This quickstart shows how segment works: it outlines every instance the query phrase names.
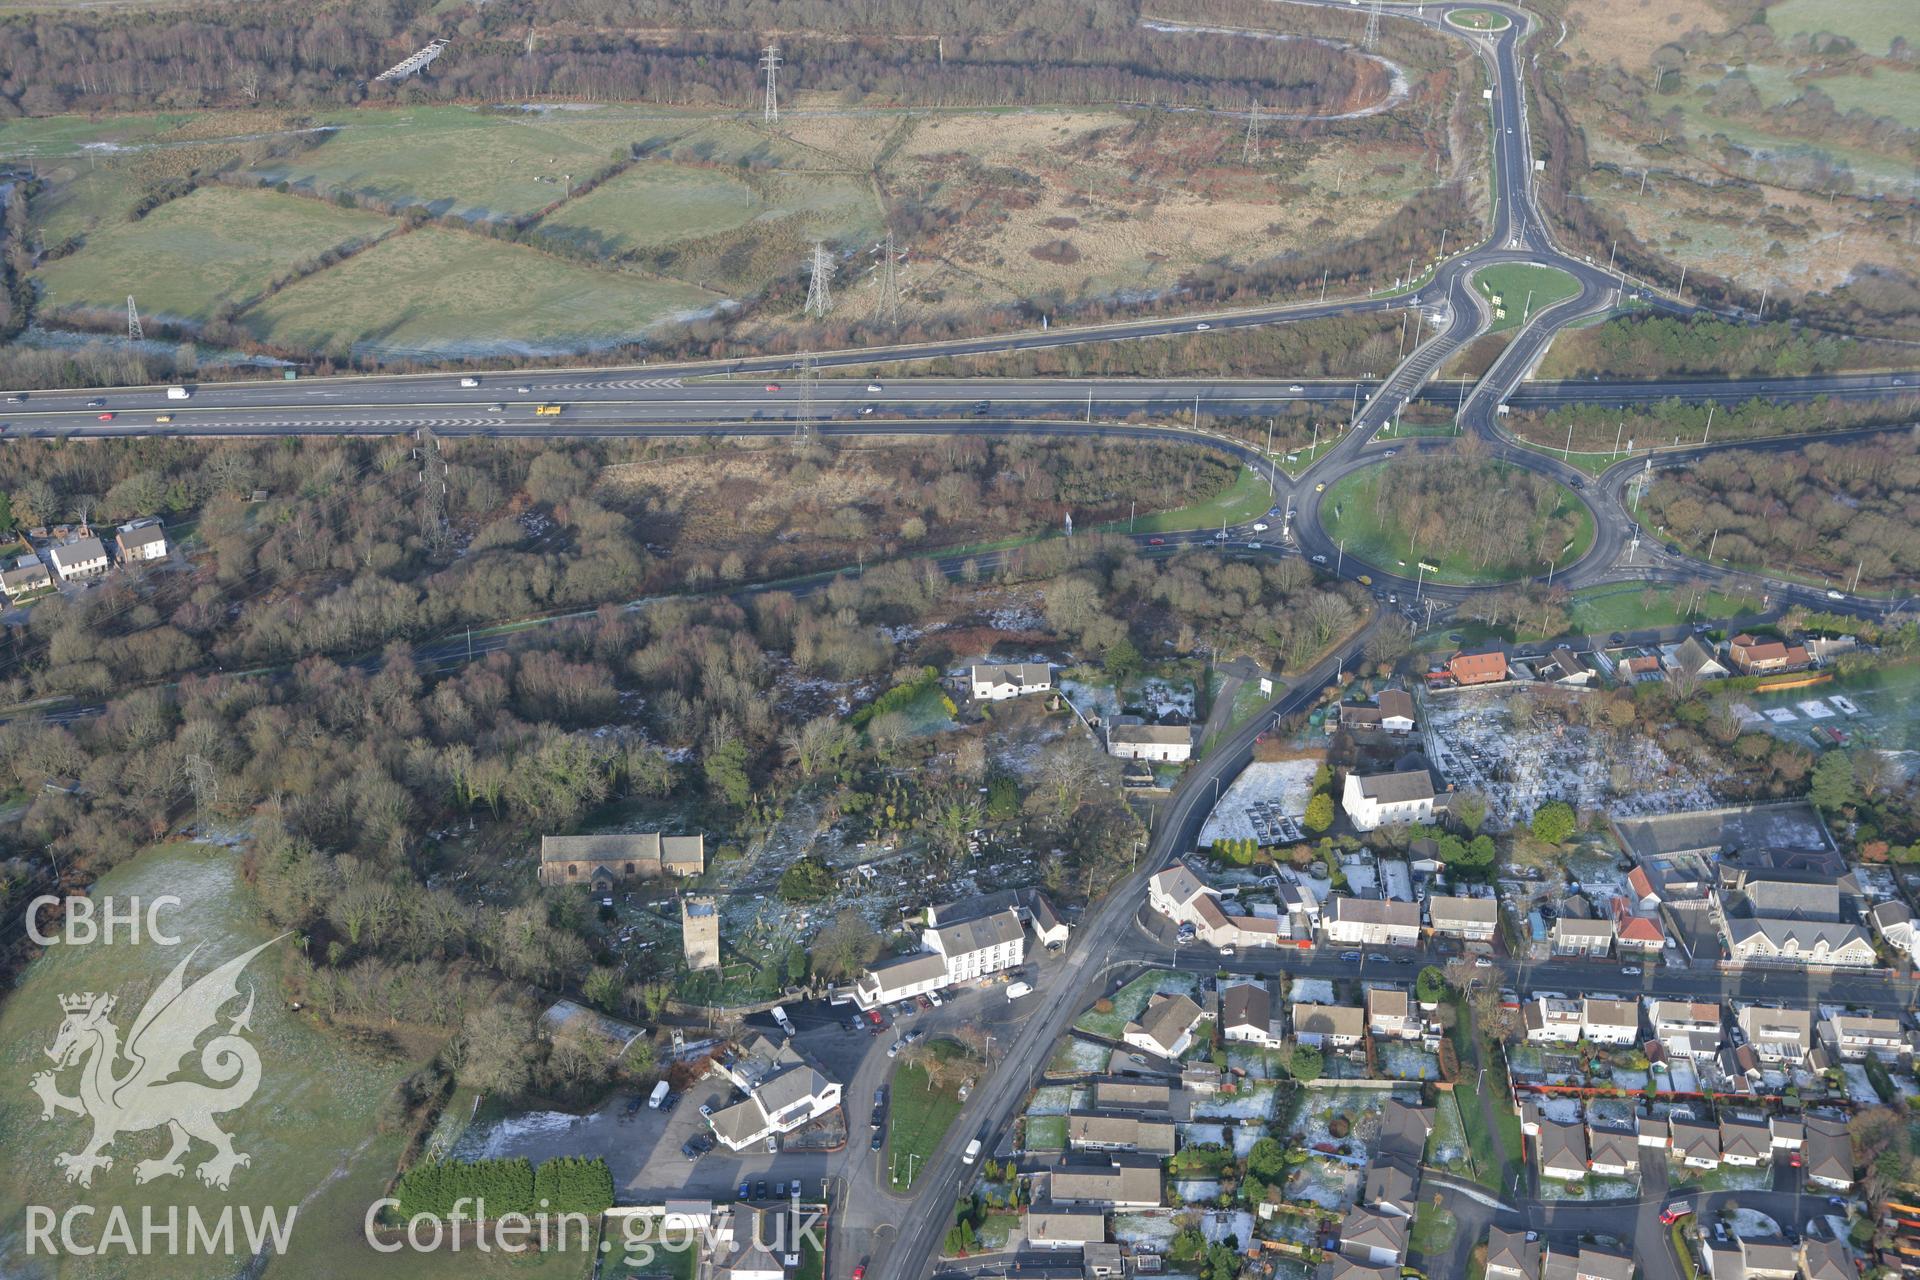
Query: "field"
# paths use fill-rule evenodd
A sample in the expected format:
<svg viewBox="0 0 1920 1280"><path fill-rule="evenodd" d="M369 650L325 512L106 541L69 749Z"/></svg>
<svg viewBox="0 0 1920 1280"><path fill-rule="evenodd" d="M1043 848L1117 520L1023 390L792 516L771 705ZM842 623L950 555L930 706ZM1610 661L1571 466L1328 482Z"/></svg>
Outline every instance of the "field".
<svg viewBox="0 0 1920 1280"><path fill-rule="evenodd" d="M1895 34L1915 35L1910 6L1895 0L1871 0L1859 8L1818 0L1789 0L1764 12L1776 38L1770 46L1729 32L1728 14L1705 0L1678 0L1660 7L1624 0L1574 0L1567 13L1571 34L1566 46L1575 67L1602 77L1630 76L1633 87L1568 94L1565 100L1585 134L1594 168L1580 178L1581 195L1625 221L1642 243L1689 271L1776 290L1815 292L1841 287L1871 268L1895 269L1912 255L1908 230L1879 216L1884 203L1846 199L1846 193L1911 197L1916 173L1902 148L1869 146L1861 129L1830 131L1814 116L1795 124L1772 121L1764 113L1802 99L1806 89L1817 88L1843 113L1856 109L1912 128L1920 124L1920 73L1910 66L1819 57L1790 45L1803 32L1838 31L1881 60ZM1651 56L1664 40L1684 38L1693 54L1679 71L1655 72Z"/></svg>
<svg viewBox="0 0 1920 1280"><path fill-rule="evenodd" d="M205 188L159 207L137 222L114 222L89 233L80 251L45 265L39 273L48 306L123 309L127 294L136 294L143 316L203 321L220 305L241 303L259 293L278 274L329 249L382 234L394 224L378 215L265 193Z"/></svg>
<svg viewBox="0 0 1920 1280"><path fill-rule="evenodd" d="M1379 463L1350 473L1334 483L1320 499L1321 518L1328 537L1344 542L1345 554L1379 568L1411 577L1414 573L1413 551L1374 514L1375 489L1387 463ZM1483 567L1474 563L1461 548L1450 547L1437 555L1429 551L1426 561L1439 569L1424 576L1427 582L1462 583L1502 581L1545 573L1547 566L1540 562L1495 561ZM1560 556L1559 564L1566 565L1577 561L1593 543L1593 517L1570 491L1564 491L1550 516L1557 519L1571 512L1578 512L1578 530L1571 546Z"/></svg>
<svg viewBox="0 0 1920 1280"><path fill-rule="evenodd" d="M25 1257L20 1228L27 1203L63 1208L88 1201L122 1206L137 1218L141 1206L196 1206L208 1213L230 1204L256 1207L333 1204L319 1227L304 1209L291 1236L289 1260L269 1269L268 1275L339 1275L343 1246L374 1273L421 1275L417 1269L371 1258L358 1244L358 1220L393 1170L398 1140L376 1135L378 1110L409 1064L346 1048L277 999L277 951L296 944L285 938L254 961L240 987L254 995L249 1037L263 1061L260 1089L246 1106L221 1118L237 1149L252 1156L225 1193L201 1186L192 1171L209 1149L195 1148L185 1176L134 1185L134 1163L164 1151L162 1131L126 1135L113 1144L114 1167L97 1174L91 1194L64 1183L53 1156L81 1146L86 1125L70 1115L42 1122L39 1102L23 1087L33 1073L48 1066L44 1053L61 1021L58 996L85 991L110 992L120 1001L112 1019L125 1031L154 985L196 945L190 978L271 938L255 919L232 852L198 845L171 845L151 850L100 879L94 896L127 899L176 894L185 904L168 921L187 944L181 947L108 945L49 948L32 963L0 1015L0 1047L9 1077L21 1084L0 1101L0 1136L11 1156L0 1179L0 1270L14 1277L101 1277L126 1275L125 1258L69 1258L57 1267ZM162 1257L142 1261L141 1277L200 1277L210 1274L206 1257ZM236 1002L222 1023L240 1011Z"/></svg>
<svg viewBox="0 0 1920 1280"><path fill-rule="evenodd" d="M388 355L454 355L518 352L539 353L608 346L631 340L652 324L705 310L718 299L687 284L569 263L524 248L432 227L394 238L327 271L302 279L241 318L263 342L327 352L370 351Z"/></svg>
<svg viewBox="0 0 1920 1280"><path fill-rule="evenodd" d="M277 274L345 240L394 228L373 215L417 211L463 224L514 222L528 245L556 250L541 258L491 238L456 247L451 230L329 267L239 320L261 340L318 355L421 357L588 351L640 340L653 325L775 292L784 300L738 324L748 338L791 326L810 245L821 240L838 256L833 321L873 318L879 299L873 253L889 222L902 229L900 321L907 325L1049 299L1062 303L1169 291L1197 267L1257 261L1329 240L1365 237L1431 183L1435 157L1419 143L1274 136L1258 164L1242 164L1240 125L1199 115L1056 109L802 114L772 130L728 114L637 105L559 104L534 109L433 106L320 111L308 117L264 110L0 121L0 157L30 157L46 183L29 212L43 244L77 249L39 269L53 304L118 305L133 291L145 312L199 322L254 295ZM204 191L128 225L128 209L158 183L218 169L261 184L259 192ZM190 219L212 232L203 261L174 233Z"/></svg>
<svg viewBox="0 0 1920 1280"><path fill-rule="evenodd" d="M1778 38L1789 38L1797 34L1827 32L1845 36L1867 53L1879 57L1886 56L1894 38L1904 36L1911 41L1920 31L1912 6L1905 0L1850 0L1844 4L1836 4L1829 0L1784 0L1766 10L1766 21Z"/></svg>
<svg viewBox="0 0 1920 1280"><path fill-rule="evenodd" d="M1209 501L1167 512L1142 516L1133 522L1117 521L1108 526L1112 530L1156 533L1220 528L1222 522L1236 524L1255 519L1267 510L1272 500L1268 483L1250 468L1240 468L1232 486Z"/></svg>
<svg viewBox="0 0 1920 1280"><path fill-rule="evenodd" d="M1502 264L1479 271L1475 276L1475 286L1495 309L1495 317L1487 332L1492 333L1519 326L1542 309L1578 293L1580 287L1574 277L1557 269L1519 264Z"/></svg>

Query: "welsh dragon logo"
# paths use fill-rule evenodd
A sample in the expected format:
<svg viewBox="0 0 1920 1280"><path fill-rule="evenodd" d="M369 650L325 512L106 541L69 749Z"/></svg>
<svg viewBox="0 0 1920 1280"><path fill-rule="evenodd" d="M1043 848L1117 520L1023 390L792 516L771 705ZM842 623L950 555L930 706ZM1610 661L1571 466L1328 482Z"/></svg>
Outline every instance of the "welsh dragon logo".
<svg viewBox="0 0 1920 1280"><path fill-rule="evenodd" d="M56 1067L33 1075L30 1086L43 1102L43 1121L62 1111L92 1119L93 1135L79 1150L54 1157L68 1181L90 1187L96 1170L111 1170L114 1158L105 1153L118 1136L165 1126L171 1146L163 1156L135 1163L135 1183L184 1174L182 1159L196 1138L214 1151L195 1171L202 1184L225 1190L236 1168L251 1163L213 1119L247 1104L260 1084L261 1066L257 1049L240 1033L249 1030L255 993L249 988L243 1010L199 1050L199 1072L213 1083L174 1078L202 1035L217 1024L222 1007L241 996L237 981L249 962L277 938L226 962L188 985L184 975L198 947L189 952L151 993L121 1044L120 1031L110 1018L116 1003L114 996L90 992L60 997L65 1017L47 1054ZM59 1073L78 1067L78 1096L60 1093Z"/></svg>

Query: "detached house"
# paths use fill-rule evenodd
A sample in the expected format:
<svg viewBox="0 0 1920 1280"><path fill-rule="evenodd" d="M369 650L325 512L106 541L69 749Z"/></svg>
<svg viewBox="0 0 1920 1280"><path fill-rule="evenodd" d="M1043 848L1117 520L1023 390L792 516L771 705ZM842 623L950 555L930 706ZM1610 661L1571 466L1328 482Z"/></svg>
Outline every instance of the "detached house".
<svg viewBox="0 0 1920 1280"><path fill-rule="evenodd" d="M1349 1048L1359 1043L1365 1031L1366 1016L1362 1009L1348 1006L1332 1006L1296 1003L1292 1007L1293 1036L1300 1043L1316 1047Z"/></svg>
<svg viewBox="0 0 1920 1280"><path fill-rule="evenodd" d="M118 532L116 538L122 561L131 564L160 560L167 556L168 545L161 525L157 522L123 525Z"/></svg>
<svg viewBox="0 0 1920 1280"><path fill-rule="evenodd" d="M1366 776L1348 773L1343 791L1342 806L1356 830L1371 831L1386 825L1430 822L1434 816L1436 795L1430 774L1423 769Z"/></svg>
<svg viewBox="0 0 1920 1280"><path fill-rule="evenodd" d="M50 569L37 556L29 554L20 557L14 566L0 571L0 588L10 600L15 600L38 591L49 589L53 583Z"/></svg>
<svg viewBox="0 0 1920 1280"><path fill-rule="evenodd" d="M1819 1024L1820 1039L1841 1061L1862 1061L1869 1055L1888 1060L1911 1056L1911 1045L1898 1020L1893 1018L1846 1015L1837 1015Z"/></svg>
<svg viewBox="0 0 1920 1280"><path fill-rule="evenodd" d="M1803 1149L1803 1167L1807 1181L1834 1191L1850 1192L1854 1182L1852 1141L1845 1121L1813 1116L1804 1118L1805 1138Z"/></svg>
<svg viewBox="0 0 1920 1280"><path fill-rule="evenodd" d="M1588 1175L1590 1154L1584 1125L1541 1119L1536 1145L1541 1176L1570 1181L1583 1179Z"/></svg>
<svg viewBox="0 0 1920 1280"><path fill-rule="evenodd" d="M1747 1004L1738 1010L1736 1020L1749 1045L1762 1063L1796 1066L1805 1060L1813 1046L1812 1012L1805 1009L1787 1009Z"/></svg>
<svg viewBox="0 0 1920 1280"><path fill-rule="evenodd" d="M1654 1036L1670 1060L1689 1061L1711 1057L1717 1050L1723 1037L1720 1005L1700 1002L1662 1000L1653 1002L1650 1012Z"/></svg>
<svg viewBox="0 0 1920 1280"><path fill-rule="evenodd" d="M1804 645L1795 644L1791 645L1778 641L1763 641L1743 632L1728 642L1728 656L1732 666L1744 675L1757 675L1796 669L1810 665L1811 660Z"/></svg>
<svg viewBox="0 0 1920 1280"><path fill-rule="evenodd" d="M1277 1046L1283 1039L1274 1023L1274 1007L1271 992L1264 982L1237 982L1220 993L1220 1022L1222 1038L1230 1042L1252 1043L1267 1047Z"/></svg>
<svg viewBox="0 0 1920 1280"><path fill-rule="evenodd" d="M1409 1040L1419 1038L1422 1028L1422 1023L1406 991L1378 988L1372 988L1366 992L1366 1007L1369 1033L1378 1038Z"/></svg>
<svg viewBox="0 0 1920 1280"><path fill-rule="evenodd" d="M96 577L107 572L109 561L104 545L98 537L85 537L53 547L49 555L53 568L64 582Z"/></svg>
<svg viewBox="0 0 1920 1280"><path fill-rule="evenodd" d="M969 669L969 685L972 698L976 701L992 701L1005 700L1027 694L1052 691L1053 685L1050 664L1041 662L995 665L975 665Z"/></svg>
<svg viewBox="0 0 1920 1280"><path fill-rule="evenodd" d="M1457 653L1447 662L1447 671L1456 684L1467 686L1500 682L1506 680L1508 673L1508 663L1505 653L1498 651L1477 653Z"/></svg>
<svg viewBox="0 0 1920 1280"><path fill-rule="evenodd" d="M1410 694L1403 690L1389 689L1381 692L1374 704L1341 703L1338 708L1339 722L1343 727L1384 731L1391 733L1409 733L1415 728L1414 704Z"/></svg>
<svg viewBox="0 0 1920 1280"><path fill-rule="evenodd" d="M1123 1030L1122 1039L1125 1044L1166 1059L1177 1059L1193 1045L1192 1032L1202 1017L1201 1008L1187 996L1159 994L1150 1000L1139 1021L1128 1021Z"/></svg>

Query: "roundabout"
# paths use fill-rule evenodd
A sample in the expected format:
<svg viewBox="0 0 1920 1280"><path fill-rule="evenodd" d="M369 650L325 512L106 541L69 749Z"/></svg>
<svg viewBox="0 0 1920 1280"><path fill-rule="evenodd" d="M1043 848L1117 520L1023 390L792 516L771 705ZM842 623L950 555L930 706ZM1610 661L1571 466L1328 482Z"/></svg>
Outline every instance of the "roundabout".
<svg viewBox="0 0 1920 1280"><path fill-rule="evenodd" d="M1449 10L1444 17L1449 25L1462 30L1478 33L1493 33L1507 30L1513 23L1506 15L1486 9L1469 8Z"/></svg>
<svg viewBox="0 0 1920 1280"><path fill-rule="evenodd" d="M1482 587L1545 576L1581 561L1594 546L1595 515L1572 489L1547 476L1503 461L1438 457L1429 449L1419 465L1380 459L1355 468L1332 483L1316 505L1320 531L1343 560L1356 560L1390 575L1441 586Z"/></svg>

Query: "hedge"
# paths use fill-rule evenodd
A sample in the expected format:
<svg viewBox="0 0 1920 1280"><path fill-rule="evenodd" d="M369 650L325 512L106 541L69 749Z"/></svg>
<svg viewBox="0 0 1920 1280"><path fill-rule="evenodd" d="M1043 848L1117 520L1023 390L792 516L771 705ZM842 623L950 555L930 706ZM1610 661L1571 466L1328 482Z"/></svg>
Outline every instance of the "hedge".
<svg viewBox="0 0 1920 1280"><path fill-rule="evenodd" d="M507 1213L581 1213L596 1215L611 1207L614 1201L612 1173L603 1158L557 1157L541 1164L537 1172L527 1158L423 1162L404 1173L393 1190L402 1216L452 1217L457 1202L467 1200L460 1208L463 1216L496 1219Z"/></svg>

